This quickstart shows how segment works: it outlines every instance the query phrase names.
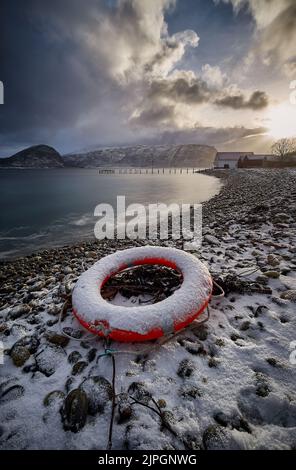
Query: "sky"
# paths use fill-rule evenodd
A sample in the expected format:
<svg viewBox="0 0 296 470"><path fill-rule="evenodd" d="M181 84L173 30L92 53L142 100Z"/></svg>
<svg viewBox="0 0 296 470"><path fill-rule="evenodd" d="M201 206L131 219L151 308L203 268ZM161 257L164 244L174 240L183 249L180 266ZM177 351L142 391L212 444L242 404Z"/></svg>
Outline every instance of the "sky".
<svg viewBox="0 0 296 470"><path fill-rule="evenodd" d="M5 157L25 147L41 143L53 146L63 154L105 147L141 144L171 144L194 143L212 145L219 150L250 151L269 153L271 144L278 138L296 136L296 106L295 102L296 76L296 0L28 0L1 0L0 13L0 79L4 86L4 104L0 104L0 156Z"/></svg>

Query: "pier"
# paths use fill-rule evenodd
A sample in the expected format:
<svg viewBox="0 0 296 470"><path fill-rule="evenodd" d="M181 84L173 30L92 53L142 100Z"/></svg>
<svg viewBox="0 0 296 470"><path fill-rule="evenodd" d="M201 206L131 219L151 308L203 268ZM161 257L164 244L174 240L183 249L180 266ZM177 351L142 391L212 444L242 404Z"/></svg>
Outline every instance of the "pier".
<svg viewBox="0 0 296 470"><path fill-rule="evenodd" d="M211 168L180 167L178 168L172 167L155 167L145 168L147 167L139 168L130 168L120 167L104 168L100 167L98 170L99 175L150 175L188 175L190 174L201 173Z"/></svg>

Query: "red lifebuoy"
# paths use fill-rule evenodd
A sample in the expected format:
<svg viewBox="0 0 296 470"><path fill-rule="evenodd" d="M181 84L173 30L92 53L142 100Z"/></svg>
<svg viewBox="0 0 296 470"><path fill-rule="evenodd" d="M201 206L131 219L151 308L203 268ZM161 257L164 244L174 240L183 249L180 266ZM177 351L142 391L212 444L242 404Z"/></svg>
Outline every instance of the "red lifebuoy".
<svg viewBox="0 0 296 470"><path fill-rule="evenodd" d="M102 259L81 275L74 289L72 299L73 313L83 327L92 333L122 342L135 342L152 340L185 327L201 314L207 306L212 294L212 281L208 268L196 258L188 253L172 248L145 246L119 251ZM103 286L110 277L127 268L146 264L167 266L180 271L183 277L183 282L180 288L166 299L156 304L134 307L116 306L103 299L100 292Z"/></svg>

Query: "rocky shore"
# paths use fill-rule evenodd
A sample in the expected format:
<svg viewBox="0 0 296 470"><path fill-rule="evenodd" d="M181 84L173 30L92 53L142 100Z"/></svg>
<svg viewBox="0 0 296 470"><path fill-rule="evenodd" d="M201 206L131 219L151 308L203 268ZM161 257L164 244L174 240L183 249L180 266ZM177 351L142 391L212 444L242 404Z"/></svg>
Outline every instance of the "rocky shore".
<svg viewBox="0 0 296 470"><path fill-rule="evenodd" d="M113 439L113 449L296 449L296 365L293 359L293 343L296 339L296 170L251 170L206 172L222 179L224 184L221 193L203 205L203 245L196 255L208 265L213 277L225 291L225 298L212 301L209 321L193 332L187 331L152 354L116 355L116 383L117 401ZM46 251L0 264L0 337L4 350L4 364L0 366L0 449L102 449L106 447L112 400L111 375L111 361L109 357L99 357L104 350L101 340L89 341L72 317L70 305L71 292L79 275L102 256L141 242L84 242L72 246ZM62 335L59 328L59 316L62 311L62 326L76 341ZM141 346L127 345L123 350L136 351ZM182 249L182 241L165 243ZM111 344L114 349L123 349L121 344ZM144 404L155 407L154 412Z"/></svg>

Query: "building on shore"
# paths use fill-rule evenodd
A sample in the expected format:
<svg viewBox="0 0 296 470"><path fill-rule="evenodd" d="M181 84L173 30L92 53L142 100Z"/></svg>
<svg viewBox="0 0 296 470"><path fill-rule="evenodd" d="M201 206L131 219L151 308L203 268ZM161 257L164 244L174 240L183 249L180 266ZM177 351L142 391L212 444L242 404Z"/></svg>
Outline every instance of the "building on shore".
<svg viewBox="0 0 296 470"><path fill-rule="evenodd" d="M254 154L250 156L246 156L243 158L239 159L239 160L237 164L237 168L258 168L275 167L277 166L279 162L279 158L278 157L274 155L258 154Z"/></svg>
<svg viewBox="0 0 296 470"><path fill-rule="evenodd" d="M238 167L238 163L240 159L244 159L245 157L249 157L254 156L254 152L217 152L216 157L214 163L214 167L220 169L234 169Z"/></svg>
<svg viewBox="0 0 296 470"><path fill-rule="evenodd" d="M286 156L285 158L274 155L256 155L248 157L247 155L245 158L239 160L238 163L237 168L296 168L296 156L291 154Z"/></svg>
<svg viewBox="0 0 296 470"><path fill-rule="evenodd" d="M225 169L248 168L272 168L295 167L296 165L296 158L291 155L290 158L282 159L275 155L265 154L255 154L252 152L217 152L217 154L214 163L214 168L219 169Z"/></svg>

